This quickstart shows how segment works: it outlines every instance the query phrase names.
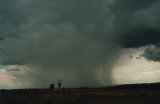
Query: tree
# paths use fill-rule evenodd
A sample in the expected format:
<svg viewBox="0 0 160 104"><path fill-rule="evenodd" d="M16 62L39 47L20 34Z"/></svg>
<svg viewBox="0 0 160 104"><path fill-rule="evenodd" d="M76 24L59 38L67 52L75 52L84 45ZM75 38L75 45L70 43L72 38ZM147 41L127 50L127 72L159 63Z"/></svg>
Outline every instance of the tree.
<svg viewBox="0 0 160 104"><path fill-rule="evenodd" d="M55 89L55 85L54 84L50 84L50 89L53 90Z"/></svg>

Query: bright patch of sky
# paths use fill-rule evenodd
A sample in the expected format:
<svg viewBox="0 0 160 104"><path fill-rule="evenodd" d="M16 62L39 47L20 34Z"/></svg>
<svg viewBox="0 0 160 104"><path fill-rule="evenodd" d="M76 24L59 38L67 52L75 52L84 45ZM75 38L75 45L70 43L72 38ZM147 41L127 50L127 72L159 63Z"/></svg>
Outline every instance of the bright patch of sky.
<svg viewBox="0 0 160 104"><path fill-rule="evenodd" d="M112 75L113 83L116 84L122 84L145 83L150 83L159 82L160 80L160 62L148 61L150 60L145 59L142 55L144 51L145 47L137 49L124 49L122 50L122 54L117 63L116 64L116 65L112 71Z"/></svg>
<svg viewBox="0 0 160 104"><path fill-rule="evenodd" d="M10 89L25 88L32 87L32 86L30 82L30 80L31 82L30 77L32 77L31 75L31 71L28 67L24 66L10 65L6 66L0 65L0 89Z"/></svg>

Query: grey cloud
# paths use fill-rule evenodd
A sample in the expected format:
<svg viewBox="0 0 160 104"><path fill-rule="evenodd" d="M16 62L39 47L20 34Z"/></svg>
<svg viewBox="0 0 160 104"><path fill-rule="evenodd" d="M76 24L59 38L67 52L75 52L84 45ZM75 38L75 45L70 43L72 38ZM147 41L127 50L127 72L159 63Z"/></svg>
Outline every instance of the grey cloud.
<svg viewBox="0 0 160 104"><path fill-rule="evenodd" d="M123 40L124 38L123 42L120 43L123 43L123 47L130 47L134 48L138 47L145 46L153 44L159 44L160 42L160 29L158 28L153 28L139 27L135 27L137 28L132 28L134 29L130 30L125 34Z"/></svg>
<svg viewBox="0 0 160 104"><path fill-rule="evenodd" d="M125 0L121 1L116 0L112 7L114 9L110 9L114 11L115 11L116 19L115 25L116 33L115 31L116 36L115 40L124 48L135 48L144 46L152 44L158 44L160 36L159 19L158 20L159 15L157 15L157 12L159 12L158 5L160 5L159 1L155 0L151 1L152 0L142 1L137 1Z"/></svg>
<svg viewBox="0 0 160 104"><path fill-rule="evenodd" d="M105 72L101 75L106 82L106 83L111 84L110 74L112 67L113 67L117 57L120 55L119 50L121 46L121 48L132 47L140 47L146 45L159 43L159 26L155 25L149 26L143 22L141 23L137 21L144 18L140 11L146 10L145 11L150 13L149 10L155 11L157 10L154 6L159 0L136 1L126 0L57 0L21 0L11 1L9 0L2 3L6 8L0 9L0 13L4 16L0 19L1 23L0 25L0 29L7 33L4 43L8 45L2 45L1 49L6 49L4 50L9 52L7 53L1 51L1 64L17 64L21 65L24 64L37 69L39 68L44 70L38 70L41 76L45 76L45 78L34 78L36 83L42 85L40 79L47 79L47 76L51 76L51 78L47 80L63 78L68 81L68 85L75 83L78 85L78 82L83 85L87 85L87 83L91 83L88 85L93 85L100 84L99 79L97 79L96 75L100 68ZM146 20L150 21L149 24L153 23L152 18L156 16L155 13ZM76 80L69 84L69 80L77 79L77 83ZM55 70L60 77L55 76ZM158 18L153 22L158 21Z"/></svg>
<svg viewBox="0 0 160 104"><path fill-rule="evenodd" d="M55 4L55 2L50 2L51 6L47 6L49 1L45 2L26 1L21 8L28 16L28 23L22 22L21 26L19 27L20 31L15 34L21 36L21 38L11 38L7 39L5 43L6 43L11 47L6 47L14 52L9 54L13 56L12 60L8 55L2 55L6 58L3 58L2 63L9 64L15 64L15 63L19 64L24 63L32 67L40 67L45 70L41 74L47 73L47 70L63 70L61 74L71 72L77 75L77 82L80 82L85 85L96 85L97 81L95 75L97 70L102 67L106 67L106 63L108 59L110 60L114 59L112 54L117 54L117 51L112 50L119 50L115 47L110 47L114 45L110 41L108 38L106 42L105 29L105 23L102 23L105 19L103 15L104 11L101 13L102 10L101 7L102 2L94 1L87 1L88 3L86 5L86 1L75 1L71 0L69 1L56 1L57 7L53 7ZM35 79L38 84L40 79ZM109 73L106 73L106 75L109 79ZM48 73L51 77L53 74ZM107 65L107 68L110 68L109 65ZM67 77L71 80L70 76ZM8 61L5 61L7 57ZM65 77L66 81L68 79ZM80 76L83 75L83 77Z"/></svg>
<svg viewBox="0 0 160 104"><path fill-rule="evenodd" d="M139 9L143 9L147 8L151 6L155 3L159 2L159 0L143 0L139 1L127 0L115 0L114 5L112 8L114 9L121 10L123 10L120 12L126 13L123 11L134 11Z"/></svg>
<svg viewBox="0 0 160 104"><path fill-rule="evenodd" d="M151 45L153 46L149 46L145 51L143 55L145 58L151 61L155 61L159 62L160 60L160 47L159 46Z"/></svg>
<svg viewBox="0 0 160 104"><path fill-rule="evenodd" d="M0 35L4 37L20 37L17 34L18 31L19 33L19 29L18 29L20 25L22 25L25 21L27 16L23 13L23 12L17 5L18 0L13 0L15 1L9 0L1 0L0 3L0 24L1 22L0 27Z"/></svg>

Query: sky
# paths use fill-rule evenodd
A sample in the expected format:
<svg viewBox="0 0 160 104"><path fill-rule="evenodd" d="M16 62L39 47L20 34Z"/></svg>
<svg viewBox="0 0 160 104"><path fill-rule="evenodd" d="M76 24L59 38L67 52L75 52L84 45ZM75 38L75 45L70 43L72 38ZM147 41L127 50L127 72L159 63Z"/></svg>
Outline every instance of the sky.
<svg viewBox="0 0 160 104"><path fill-rule="evenodd" d="M52 83L56 84L61 79L64 87L98 87L112 85L134 83L152 83L160 81L160 18L160 4L159 0L143 0L139 1L131 0L13 0L0 0L0 37L4 38L0 42L0 88L46 88Z"/></svg>

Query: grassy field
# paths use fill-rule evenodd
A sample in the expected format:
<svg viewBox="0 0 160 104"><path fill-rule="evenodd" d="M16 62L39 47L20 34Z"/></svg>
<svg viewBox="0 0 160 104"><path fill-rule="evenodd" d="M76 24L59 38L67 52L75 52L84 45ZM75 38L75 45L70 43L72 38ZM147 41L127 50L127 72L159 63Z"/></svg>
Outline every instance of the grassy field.
<svg viewBox="0 0 160 104"><path fill-rule="evenodd" d="M159 84L153 84L149 85L128 85L111 87L103 88L90 88L68 89L54 90L52 91L48 89L35 89L7 90L1 90L0 104L160 104L160 89Z"/></svg>

